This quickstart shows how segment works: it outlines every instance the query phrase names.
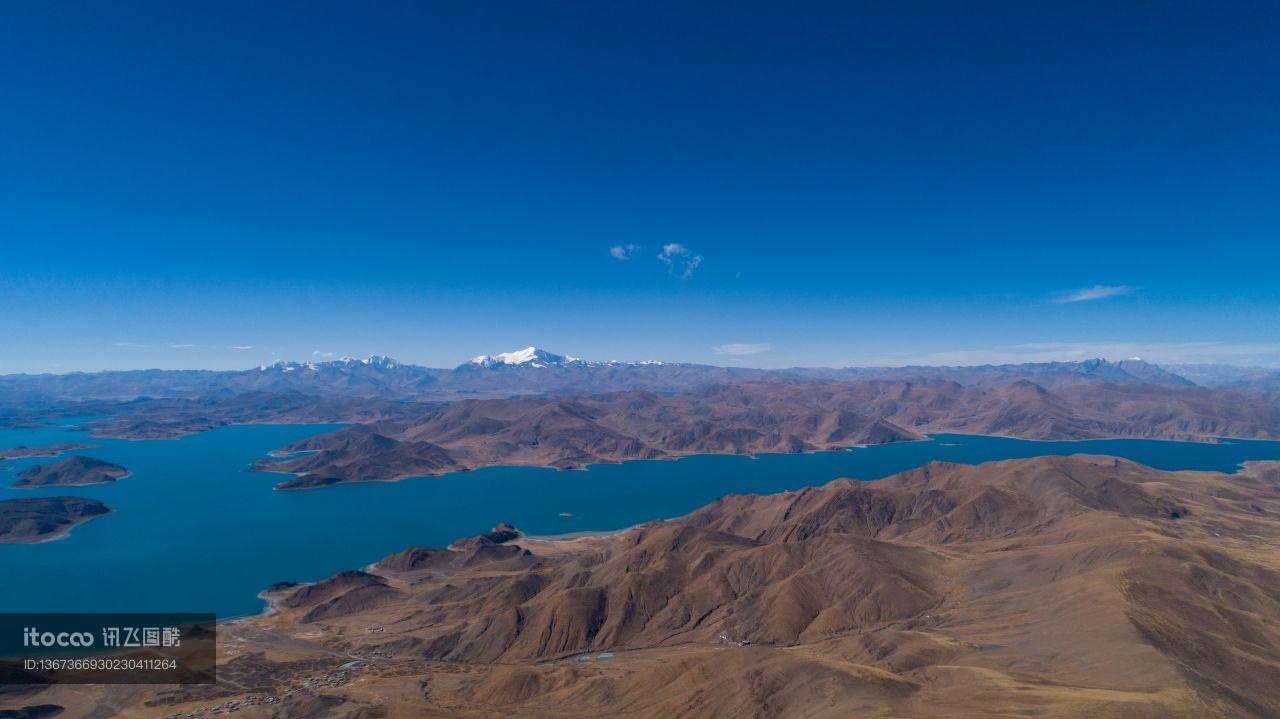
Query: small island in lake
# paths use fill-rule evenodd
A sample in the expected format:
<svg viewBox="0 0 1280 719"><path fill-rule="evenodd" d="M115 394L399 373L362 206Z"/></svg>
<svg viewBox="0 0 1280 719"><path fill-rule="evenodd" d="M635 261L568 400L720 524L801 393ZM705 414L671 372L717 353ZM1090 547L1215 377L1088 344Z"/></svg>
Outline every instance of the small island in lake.
<svg viewBox="0 0 1280 719"><path fill-rule="evenodd" d="M129 470L120 465L84 456L74 456L64 460L49 464L31 467L17 474L19 480L10 486L17 488L31 488L57 486L65 487L74 486L87 486L114 482L129 475Z"/></svg>
<svg viewBox="0 0 1280 719"><path fill-rule="evenodd" d="M110 510L107 505L97 500L77 497L62 496L0 500L0 543L36 543L64 537L76 526L95 517L107 514Z"/></svg>
<svg viewBox="0 0 1280 719"><path fill-rule="evenodd" d="M65 452L92 447L94 445L79 443L70 443L68 444L61 444L37 446L22 446L0 449L0 459L16 459L46 457L55 457Z"/></svg>

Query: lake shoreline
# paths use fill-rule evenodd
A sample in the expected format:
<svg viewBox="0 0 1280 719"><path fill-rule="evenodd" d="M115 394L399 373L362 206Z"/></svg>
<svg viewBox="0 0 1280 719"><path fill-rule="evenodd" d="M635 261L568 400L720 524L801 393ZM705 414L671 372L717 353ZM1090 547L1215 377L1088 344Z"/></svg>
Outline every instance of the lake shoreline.
<svg viewBox="0 0 1280 719"><path fill-rule="evenodd" d="M920 440L803 453L695 454L657 460L640 459L590 465L580 472L525 466L492 467L434 477L430 481L357 483L329 492L274 492L274 475L245 469L271 450L326 430L312 425L255 424L223 427L177 441L156 442L103 440L93 455L131 468L130 480L76 490L79 495L102 500L114 509L109 521L93 525L91 533L25 550L0 551L0 571L26 580L0 601L0 611L161 611L173 606L194 607L230 619L261 614L265 602L255 595L280 581L318 581L344 570L364 566L409 547L443 547L458 538L476 536L502 521L520 528L530 546L576 546L630 531L648 522L678 517L728 494L772 494L820 485L841 477L870 481L937 461L966 464L1050 454L1107 453L1159 468L1233 472L1245 461L1280 459L1280 442L1252 441L1235 445L1123 439L1054 443L978 435L939 434ZM0 443L34 445L39 432L7 432ZM111 577L130 577L130 588L113 589ZM0 488L0 495L17 498L30 491Z"/></svg>

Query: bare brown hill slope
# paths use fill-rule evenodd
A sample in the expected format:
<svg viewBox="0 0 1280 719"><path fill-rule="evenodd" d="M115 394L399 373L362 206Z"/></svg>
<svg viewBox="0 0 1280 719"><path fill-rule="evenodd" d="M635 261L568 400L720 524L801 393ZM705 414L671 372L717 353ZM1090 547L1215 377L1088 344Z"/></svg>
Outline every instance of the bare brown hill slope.
<svg viewBox="0 0 1280 719"><path fill-rule="evenodd" d="M318 487L340 482L401 479L493 465L529 465L578 468L594 463L712 453L801 452L916 439L934 431L1003 435L1034 439L1079 439L1105 437L1141 437L1206 440L1219 437L1280 438L1280 403L1275 397L1220 390L1143 385L1079 384L1052 391L1025 381L997 387L972 387L941 380L920 383L863 381L837 383L765 382L711 387L678 396L636 391L581 398L560 397L462 401L412 418L351 427L294 444L285 450L315 453L278 462L260 462L259 468L299 475L279 485L287 489Z"/></svg>
<svg viewBox="0 0 1280 719"><path fill-rule="evenodd" d="M225 624L220 686L112 693L135 716L203 713L232 701L244 717L289 716L386 717L1275 717L1280 709L1280 464L1259 464L1235 476L1201 472L1162 472L1107 456L1016 460L975 466L935 464L870 484L847 481L772 496L729 496L678 520L654 523L619 534L558 541L520 538L510 528L445 549L414 548L316 585L278 589L273 614ZM55 687L28 702L62 704L74 715L92 697Z"/></svg>

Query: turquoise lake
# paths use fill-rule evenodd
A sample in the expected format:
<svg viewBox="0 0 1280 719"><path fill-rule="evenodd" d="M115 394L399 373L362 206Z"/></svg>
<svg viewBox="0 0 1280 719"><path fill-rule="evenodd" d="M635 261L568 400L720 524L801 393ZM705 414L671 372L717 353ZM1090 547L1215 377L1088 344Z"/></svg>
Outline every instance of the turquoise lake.
<svg viewBox="0 0 1280 719"><path fill-rule="evenodd" d="M933 440L804 455L707 456L595 466L583 472L500 466L447 476L289 492L272 491L282 475L247 471L249 465L272 449L335 427L319 425L255 425L226 427L176 440L138 441L92 439L69 427L0 430L0 447L86 442L97 446L74 452L122 464L135 474L117 483L92 487L15 490L8 487L17 471L50 459L0 460L0 499L65 494L98 498L114 512L75 528L67 539L32 545L0 545L0 611L129 611L216 612L221 618L256 613L264 606L255 594L276 581L315 581L338 571L364 566L411 545L443 545L506 520L530 534L549 535L622 528L652 519L678 516L729 492L769 493L818 484L843 476L871 480L938 460L970 463L1049 454L1095 453L1117 455L1159 468L1234 471L1243 460L1280 459L1280 442L1232 440L1222 445L1139 440L1044 442L961 435L936 435Z"/></svg>

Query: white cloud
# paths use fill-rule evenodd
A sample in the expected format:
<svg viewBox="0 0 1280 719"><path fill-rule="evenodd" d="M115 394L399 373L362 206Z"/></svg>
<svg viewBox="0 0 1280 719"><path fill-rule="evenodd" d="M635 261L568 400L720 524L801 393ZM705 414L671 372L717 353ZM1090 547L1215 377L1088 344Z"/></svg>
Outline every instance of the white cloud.
<svg viewBox="0 0 1280 719"><path fill-rule="evenodd" d="M617 245L610 248L609 252L612 257L618 260L631 260L640 249L638 245L628 243L623 245Z"/></svg>
<svg viewBox="0 0 1280 719"><path fill-rule="evenodd" d="M246 350L250 350L254 347L250 345L238 345L236 346L231 346L229 349L242 351Z"/></svg>
<svg viewBox="0 0 1280 719"><path fill-rule="evenodd" d="M114 346L122 348L143 348L148 347L148 345L132 342L115 342Z"/></svg>
<svg viewBox="0 0 1280 719"><path fill-rule="evenodd" d="M712 348L714 353L718 355L724 355L739 356L759 354L771 351L773 346L767 343L730 343L716 346Z"/></svg>
<svg viewBox="0 0 1280 719"><path fill-rule="evenodd" d="M927 353L898 353L849 359L839 362L836 366L878 366L885 367L911 365L962 366L1087 360L1099 357L1114 361L1139 357L1157 364L1183 364L1206 363L1271 366L1280 362L1280 343L1238 343L1210 342L1153 343L1100 341L1096 342L1053 342L1031 343L976 349L951 350Z"/></svg>
<svg viewBox="0 0 1280 719"><path fill-rule="evenodd" d="M669 243L664 245L661 253L657 256L659 260L667 264L669 272L684 279L690 279L693 273L700 265L703 260L703 256L694 254L686 247L679 243Z"/></svg>
<svg viewBox="0 0 1280 719"><path fill-rule="evenodd" d="M174 343L167 346L170 348L177 349L192 348L197 346L195 344L183 343Z"/></svg>
<svg viewBox="0 0 1280 719"><path fill-rule="evenodd" d="M336 354L333 352L326 352L318 350L312 350L314 351L310 354L315 357L332 358Z"/></svg>
<svg viewBox="0 0 1280 719"><path fill-rule="evenodd" d="M1137 292L1139 288L1133 286L1123 285L1110 286L1106 285L1095 285L1090 287L1078 289L1060 293L1052 299L1053 303L1071 303L1103 299L1120 296L1131 295Z"/></svg>

